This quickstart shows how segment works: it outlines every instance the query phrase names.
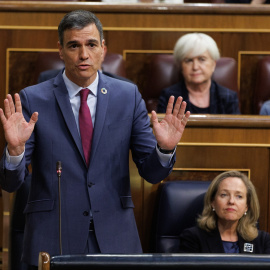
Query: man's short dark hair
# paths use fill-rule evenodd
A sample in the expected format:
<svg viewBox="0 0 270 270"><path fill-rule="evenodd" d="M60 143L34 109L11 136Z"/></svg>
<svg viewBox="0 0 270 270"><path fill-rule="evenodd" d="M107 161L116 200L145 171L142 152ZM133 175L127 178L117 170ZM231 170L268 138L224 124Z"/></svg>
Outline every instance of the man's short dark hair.
<svg viewBox="0 0 270 270"><path fill-rule="evenodd" d="M64 31L70 29L81 29L91 24L95 24L99 32L100 36L100 41L102 44L103 36L103 30L102 25L100 21L94 14L89 11L83 10L76 10L66 14L61 21L58 27L58 31L59 41L62 46L63 46L63 41Z"/></svg>

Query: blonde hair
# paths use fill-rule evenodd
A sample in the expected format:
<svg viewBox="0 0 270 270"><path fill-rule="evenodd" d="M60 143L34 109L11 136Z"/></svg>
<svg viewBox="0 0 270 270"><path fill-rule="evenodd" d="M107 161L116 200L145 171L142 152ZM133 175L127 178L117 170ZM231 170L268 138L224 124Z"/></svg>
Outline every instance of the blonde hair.
<svg viewBox="0 0 270 270"><path fill-rule="evenodd" d="M220 56L219 50L216 43L213 38L205 34L201 33L188 33L190 34L186 34L179 38L175 45L174 50L174 56L175 60L177 63L182 62L185 57L189 54L192 54L189 56L194 57L200 55L206 51L208 51L210 55L214 61L219 60Z"/></svg>
<svg viewBox="0 0 270 270"><path fill-rule="evenodd" d="M225 179L231 177L236 177L242 180L246 187L247 191L247 202L248 210L246 215L242 216L239 221L237 227L237 232L247 241L251 241L257 237L258 235L257 223L258 221L260 210L259 202L255 188L250 179L244 174L238 171L228 171L220 174L212 181L205 195L204 200L204 208L202 213L197 220L198 226L202 229L208 231L215 230L218 217L212 209L211 203L212 203L218 190L220 183Z"/></svg>

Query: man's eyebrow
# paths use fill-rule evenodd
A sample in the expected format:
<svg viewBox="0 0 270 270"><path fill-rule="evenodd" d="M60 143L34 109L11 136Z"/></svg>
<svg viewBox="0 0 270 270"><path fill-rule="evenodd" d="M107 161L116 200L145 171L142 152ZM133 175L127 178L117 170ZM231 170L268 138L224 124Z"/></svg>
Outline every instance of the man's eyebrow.
<svg viewBox="0 0 270 270"><path fill-rule="evenodd" d="M76 40L70 40L72 41L68 41L66 44L67 46L75 44L76 44L80 43ZM99 44L99 40L95 39L90 39L86 41L88 42L86 43L92 43Z"/></svg>
<svg viewBox="0 0 270 270"><path fill-rule="evenodd" d="M90 39L89 38L88 43L99 43L99 40L95 39Z"/></svg>
<svg viewBox="0 0 270 270"><path fill-rule="evenodd" d="M70 41L69 41L65 44L68 45L77 44L78 42L76 40L72 40Z"/></svg>

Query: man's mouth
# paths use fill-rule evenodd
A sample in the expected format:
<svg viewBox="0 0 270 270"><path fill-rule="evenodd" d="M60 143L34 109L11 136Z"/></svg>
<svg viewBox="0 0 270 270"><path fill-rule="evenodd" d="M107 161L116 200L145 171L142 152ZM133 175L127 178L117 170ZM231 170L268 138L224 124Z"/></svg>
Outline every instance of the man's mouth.
<svg viewBox="0 0 270 270"><path fill-rule="evenodd" d="M77 67L81 70L85 70L89 68L89 65L85 64L86 65L78 65Z"/></svg>

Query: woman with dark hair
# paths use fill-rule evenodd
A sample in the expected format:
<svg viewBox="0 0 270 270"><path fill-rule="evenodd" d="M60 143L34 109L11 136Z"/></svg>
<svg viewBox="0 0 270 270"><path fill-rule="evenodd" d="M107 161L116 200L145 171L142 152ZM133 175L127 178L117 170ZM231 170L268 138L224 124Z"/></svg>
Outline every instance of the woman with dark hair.
<svg viewBox="0 0 270 270"><path fill-rule="evenodd" d="M228 171L217 176L210 185L204 199L204 208L202 214L197 221L197 226L184 230L180 236L180 252L189 253L241 253L264 254L270 254L270 235L263 231L258 230L257 223L259 216L259 203L255 188L247 176L240 172L236 171Z"/></svg>

